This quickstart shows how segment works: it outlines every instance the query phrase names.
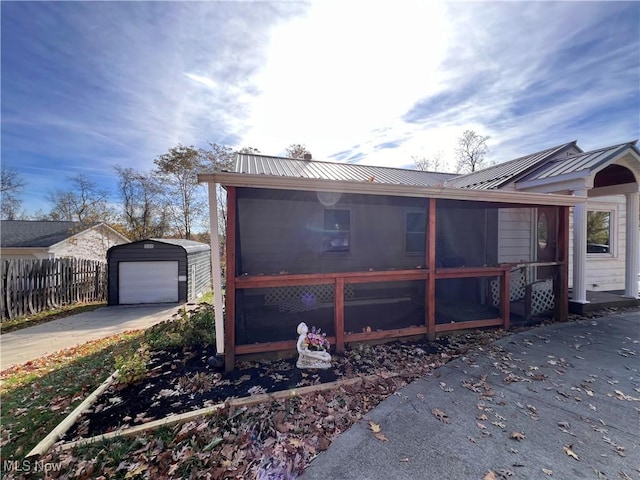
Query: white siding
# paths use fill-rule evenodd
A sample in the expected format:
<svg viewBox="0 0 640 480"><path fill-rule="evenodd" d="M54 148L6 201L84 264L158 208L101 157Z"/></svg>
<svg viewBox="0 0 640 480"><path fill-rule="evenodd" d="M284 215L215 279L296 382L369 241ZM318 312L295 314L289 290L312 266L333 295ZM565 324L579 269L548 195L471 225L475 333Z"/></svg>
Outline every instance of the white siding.
<svg viewBox="0 0 640 480"><path fill-rule="evenodd" d="M625 197L621 195L606 197L597 197L589 200L587 210L609 211L613 212L611 231L612 238L611 243L613 250L612 254L587 254L586 273L586 288L593 291L624 290L625 274L626 219L625 210ZM570 255L569 276L569 285L573 287L573 209L571 209L570 220L570 236L569 251Z"/></svg>
<svg viewBox="0 0 640 480"><path fill-rule="evenodd" d="M499 209L498 226L499 231L498 240L498 263L515 263L523 261L531 261L532 209L528 208Z"/></svg>
<svg viewBox="0 0 640 480"><path fill-rule="evenodd" d="M112 231L106 228L100 227L88 229L52 247L50 251L56 258L71 257L106 262L106 252L110 247L124 243L123 239Z"/></svg>

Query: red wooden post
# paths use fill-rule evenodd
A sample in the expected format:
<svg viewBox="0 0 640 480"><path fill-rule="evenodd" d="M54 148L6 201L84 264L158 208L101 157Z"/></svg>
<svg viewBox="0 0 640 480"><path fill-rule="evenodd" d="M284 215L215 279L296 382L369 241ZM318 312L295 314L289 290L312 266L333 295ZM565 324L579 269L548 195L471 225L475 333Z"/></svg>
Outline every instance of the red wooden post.
<svg viewBox="0 0 640 480"><path fill-rule="evenodd" d="M236 263L236 236L237 216L236 187L227 187L227 215L226 238L226 280L224 332L225 340L225 371L233 370L235 361L235 317L236 289L235 285L236 271L235 267Z"/></svg>
<svg viewBox="0 0 640 480"><path fill-rule="evenodd" d="M340 277L335 279L334 300L334 325L336 341L336 352L341 354L344 350L344 278Z"/></svg>
<svg viewBox="0 0 640 480"><path fill-rule="evenodd" d="M435 340L436 330L435 310L436 270L436 199L431 197L428 201L427 230L425 251L428 274L426 285L425 300L426 302L425 309L427 332L427 338L432 341Z"/></svg>

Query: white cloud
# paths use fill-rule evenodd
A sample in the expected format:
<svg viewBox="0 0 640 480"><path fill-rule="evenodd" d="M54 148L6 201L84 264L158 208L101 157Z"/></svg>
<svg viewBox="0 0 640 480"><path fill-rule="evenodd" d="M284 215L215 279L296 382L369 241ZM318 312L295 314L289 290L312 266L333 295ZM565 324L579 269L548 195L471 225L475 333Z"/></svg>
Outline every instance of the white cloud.
<svg viewBox="0 0 640 480"><path fill-rule="evenodd" d="M410 108L414 101L437 85L440 75L437 68L445 51L447 35L443 19L444 9L440 3L420 2L343 2L325 1L314 3L307 16L293 20L277 28L271 35L268 59L257 80L261 93L252 106L250 129L243 143L257 146L267 152L278 153L291 143L305 143L319 159L353 145L366 143L371 131L385 128Z"/></svg>
<svg viewBox="0 0 640 480"><path fill-rule="evenodd" d="M455 167L452 153L456 139L466 128L491 137L488 160L504 160L574 139L588 149L636 138L640 133L637 107L640 72L637 23L627 17L624 3L530 2L342 1L320 0L312 2L148 2L10 3L3 10L3 42L21 47L13 64L11 52L3 53L3 160L35 167L21 156L45 159L64 176L91 165L97 178L108 174L113 163L149 170L155 157L179 143L201 145L211 141L235 147L252 146L267 154L281 154L290 143L305 143L316 159L348 159L374 165L401 166L411 164L413 156L430 156L442 150L450 170ZM28 12L20 17L10 18L13 11ZM31 182L39 186L51 178Z"/></svg>

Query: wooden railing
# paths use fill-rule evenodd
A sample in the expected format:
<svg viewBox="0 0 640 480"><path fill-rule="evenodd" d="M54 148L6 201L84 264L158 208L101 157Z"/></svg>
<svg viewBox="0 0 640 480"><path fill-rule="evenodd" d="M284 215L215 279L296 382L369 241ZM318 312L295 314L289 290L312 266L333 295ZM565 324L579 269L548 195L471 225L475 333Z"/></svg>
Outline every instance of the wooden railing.
<svg viewBox="0 0 640 480"><path fill-rule="evenodd" d="M338 352L344 351L345 343L370 340L390 339L418 335L426 335L433 337L437 333L461 329L495 326L500 326L509 329L509 313L508 290L510 266L500 266L498 267L460 268L437 269L434 274L426 269L331 273L307 274L291 274L236 277L234 282L235 290L244 289L269 288L316 285L334 285L334 336L328 338ZM345 301L344 288L346 284L411 281L425 281L425 316L423 325L404 328L358 333L346 333L344 326L344 315ZM482 278L485 277L500 277L501 291L500 315L496 318L436 325L435 316L435 280L440 279L465 278ZM238 345L234 345L234 354L245 354L295 349L295 341L280 341Z"/></svg>

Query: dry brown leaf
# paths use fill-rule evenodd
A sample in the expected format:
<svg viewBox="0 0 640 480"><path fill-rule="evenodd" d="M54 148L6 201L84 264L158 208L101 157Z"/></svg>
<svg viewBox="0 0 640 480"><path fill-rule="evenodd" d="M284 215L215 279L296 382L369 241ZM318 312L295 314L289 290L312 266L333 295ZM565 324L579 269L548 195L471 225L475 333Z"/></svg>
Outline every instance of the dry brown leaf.
<svg viewBox="0 0 640 480"><path fill-rule="evenodd" d="M378 440L383 441L388 441L388 438L382 433L376 433L375 436Z"/></svg>
<svg viewBox="0 0 640 480"><path fill-rule="evenodd" d="M485 475L483 478L483 480L498 480L498 476L491 470L489 470Z"/></svg>
<svg viewBox="0 0 640 480"><path fill-rule="evenodd" d="M369 426L370 430L374 433L378 433L382 430L381 429L380 425L373 422L374 421L369 421Z"/></svg>
<svg viewBox="0 0 640 480"><path fill-rule="evenodd" d="M476 417L477 420L484 421L488 420L488 418L485 414L481 414Z"/></svg>
<svg viewBox="0 0 640 480"><path fill-rule="evenodd" d="M433 408L432 410L432 414L439 420L444 423L450 423L450 421L448 415L443 411L437 408Z"/></svg>
<svg viewBox="0 0 640 480"><path fill-rule="evenodd" d="M514 431L513 433L512 431L509 438L512 439L519 441L522 441L525 437L524 433Z"/></svg>
<svg viewBox="0 0 640 480"><path fill-rule="evenodd" d="M567 446L563 446L563 451L569 456L579 461L579 458L577 454L571 450L571 445Z"/></svg>

